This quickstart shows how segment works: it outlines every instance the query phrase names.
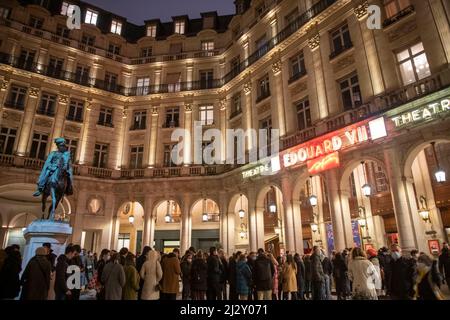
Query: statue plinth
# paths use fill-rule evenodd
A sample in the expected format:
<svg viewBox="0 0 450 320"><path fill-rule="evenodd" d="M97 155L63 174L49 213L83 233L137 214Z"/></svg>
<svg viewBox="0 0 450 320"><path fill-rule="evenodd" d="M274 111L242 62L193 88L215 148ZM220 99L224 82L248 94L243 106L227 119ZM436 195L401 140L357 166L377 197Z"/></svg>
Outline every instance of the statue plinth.
<svg viewBox="0 0 450 320"><path fill-rule="evenodd" d="M50 243L52 247L53 253L57 255L64 254L68 238L72 233L72 228L68 223L46 220L35 220L24 230L24 235L26 242L23 259L23 270L31 258L35 256L35 252L38 247L42 247L43 243Z"/></svg>

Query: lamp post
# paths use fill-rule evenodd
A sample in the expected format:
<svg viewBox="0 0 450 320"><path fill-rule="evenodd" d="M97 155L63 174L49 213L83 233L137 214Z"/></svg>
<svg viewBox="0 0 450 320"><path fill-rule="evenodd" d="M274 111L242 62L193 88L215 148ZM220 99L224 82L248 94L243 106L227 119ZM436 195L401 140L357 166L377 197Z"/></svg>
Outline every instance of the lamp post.
<svg viewBox="0 0 450 320"><path fill-rule="evenodd" d="M128 218L130 224L133 224L135 220L135 219L134 215L130 215Z"/></svg>
<svg viewBox="0 0 450 320"><path fill-rule="evenodd" d="M165 222L168 223L172 222L172 218L171 205L171 201L169 201L171 200L167 201L167 211L165 217Z"/></svg>
<svg viewBox="0 0 450 320"><path fill-rule="evenodd" d="M435 147L435 142L432 142L431 144L433 152L434 157L436 162L437 167L437 171L435 173L435 177L437 182L440 183L446 182L446 173L440 166Z"/></svg>
<svg viewBox="0 0 450 320"><path fill-rule="evenodd" d="M209 216L207 212L207 199L204 199L203 202L203 208L202 221L204 222L208 222L209 218Z"/></svg>
<svg viewBox="0 0 450 320"><path fill-rule="evenodd" d="M365 182L361 188L362 188L362 194L367 197L370 197L372 194L372 189L371 185L367 183L366 170L365 166L365 162L363 160L361 163L363 171L364 180Z"/></svg>

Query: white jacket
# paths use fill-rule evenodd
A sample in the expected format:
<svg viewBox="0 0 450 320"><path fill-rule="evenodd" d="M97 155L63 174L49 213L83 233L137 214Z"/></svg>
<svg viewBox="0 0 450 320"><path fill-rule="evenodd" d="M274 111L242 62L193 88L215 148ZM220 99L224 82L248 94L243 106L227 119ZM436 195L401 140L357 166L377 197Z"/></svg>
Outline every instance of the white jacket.
<svg viewBox="0 0 450 320"><path fill-rule="evenodd" d="M352 281L353 296L363 296L367 299L377 300L376 284L380 277L379 273L371 262L365 258L361 257L357 257L353 259L349 265L348 273L350 281Z"/></svg>
<svg viewBox="0 0 450 320"><path fill-rule="evenodd" d="M159 253L155 251L149 251L147 261L143 265L140 272L140 277L144 282L141 295L141 300L158 300L160 296L160 292L155 289L161 279L163 274L160 262L159 261Z"/></svg>

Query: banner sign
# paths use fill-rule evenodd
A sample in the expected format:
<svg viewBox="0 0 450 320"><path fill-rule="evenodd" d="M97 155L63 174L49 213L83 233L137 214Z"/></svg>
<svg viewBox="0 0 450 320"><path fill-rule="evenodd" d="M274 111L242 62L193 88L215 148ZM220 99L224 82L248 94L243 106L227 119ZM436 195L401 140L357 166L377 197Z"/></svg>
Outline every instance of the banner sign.
<svg viewBox="0 0 450 320"><path fill-rule="evenodd" d="M361 242L362 244L361 238L359 226L359 224L357 220L352 220L352 230L353 238L355 246L356 247L361 247Z"/></svg>
<svg viewBox="0 0 450 320"><path fill-rule="evenodd" d="M329 255L334 249L334 238L333 227L332 223L326 223L326 231L328 250Z"/></svg>

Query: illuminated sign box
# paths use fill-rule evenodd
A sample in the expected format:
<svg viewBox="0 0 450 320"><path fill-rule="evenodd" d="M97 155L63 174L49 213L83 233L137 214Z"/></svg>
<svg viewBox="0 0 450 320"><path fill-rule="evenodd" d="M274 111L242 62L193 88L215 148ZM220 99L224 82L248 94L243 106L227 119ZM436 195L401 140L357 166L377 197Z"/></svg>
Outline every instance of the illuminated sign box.
<svg viewBox="0 0 450 320"><path fill-rule="evenodd" d="M326 156L311 160L307 162L308 172L313 175L317 174L324 171L339 167L340 165L339 155L337 151L333 153Z"/></svg>
<svg viewBox="0 0 450 320"><path fill-rule="evenodd" d="M396 128L400 128L409 125L422 122L436 118L436 116L440 114L450 112L450 98L446 98L437 102L429 104L423 107L418 108L401 114L393 117L391 119L394 123Z"/></svg>
<svg viewBox="0 0 450 320"><path fill-rule="evenodd" d="M281 169L280 164L279 158L278 156L276 157L272 157L269 162L263 163L251 169L242 172L242 175L244 179L262 175L270 175L277 172Z"/></svg>

